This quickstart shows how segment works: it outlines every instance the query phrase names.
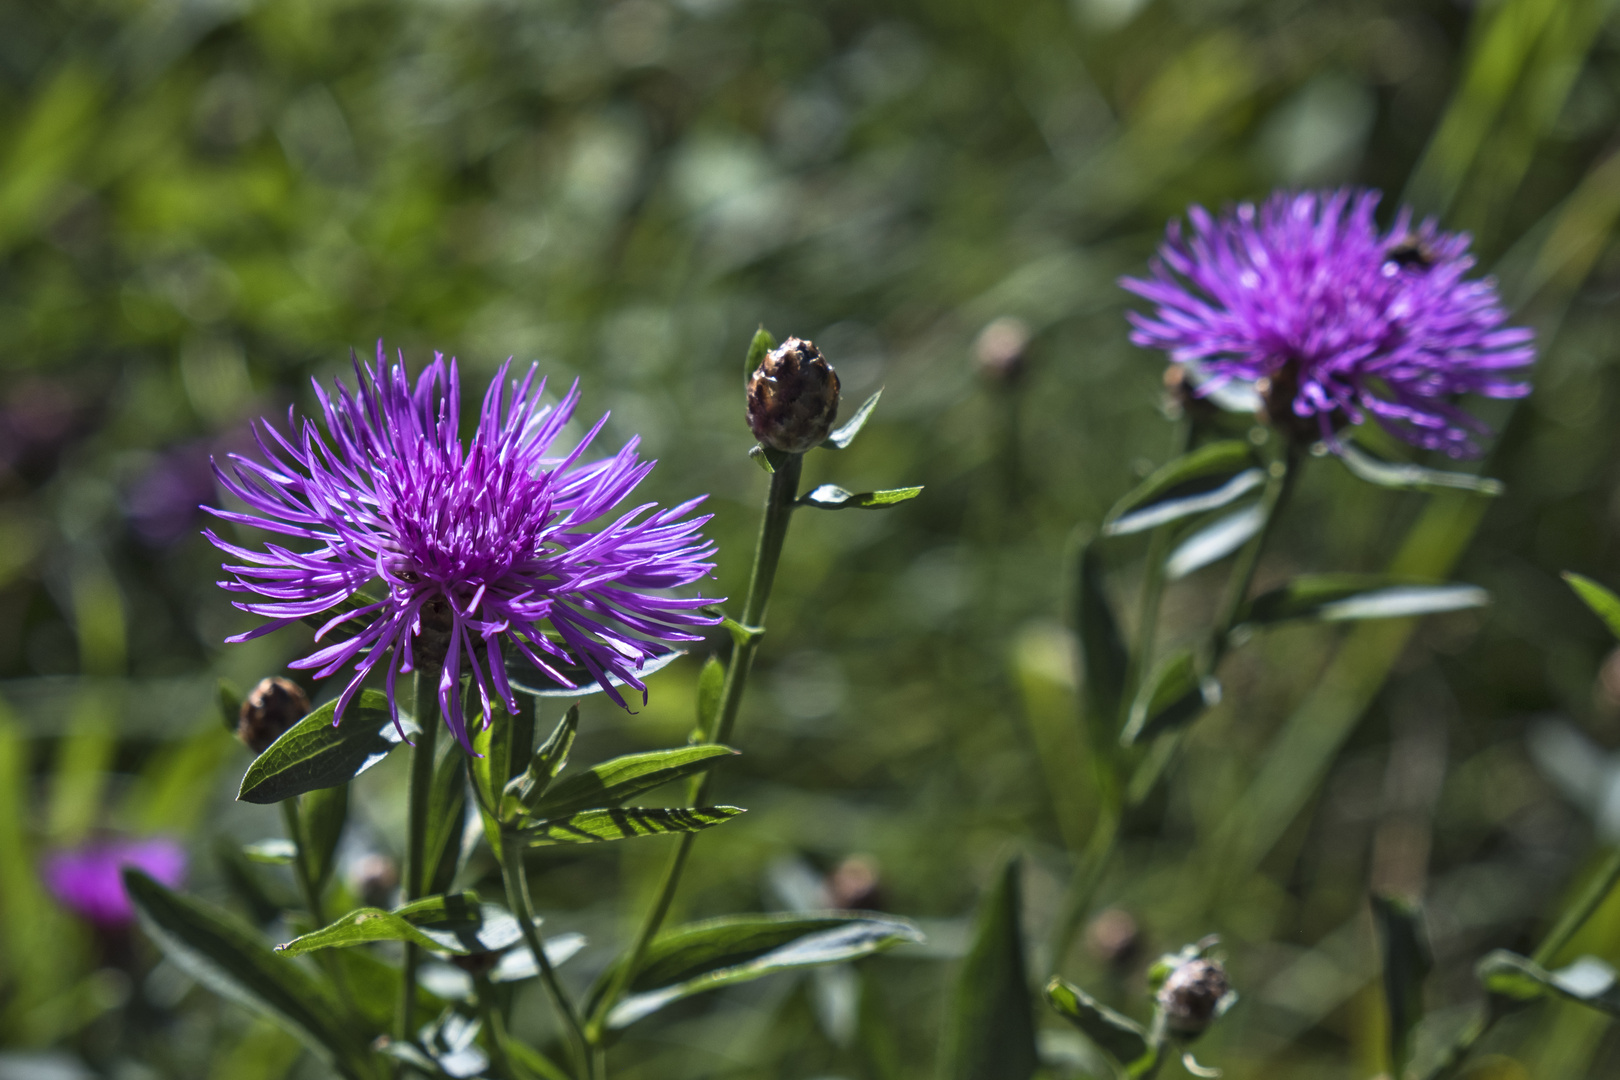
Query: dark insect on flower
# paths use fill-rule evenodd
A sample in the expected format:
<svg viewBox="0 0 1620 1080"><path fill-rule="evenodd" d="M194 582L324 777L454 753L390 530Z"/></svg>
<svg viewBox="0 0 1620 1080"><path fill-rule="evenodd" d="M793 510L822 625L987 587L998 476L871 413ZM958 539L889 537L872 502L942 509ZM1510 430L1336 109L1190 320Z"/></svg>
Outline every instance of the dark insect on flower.
<svg viewBox="0 0 1620 1080"><path fill-rule="evenodd" d="M791 337L769 353L749 379L747 387L747 418L751 431L763 445L788 453L803 453L820 444L828 435L837 416L840 388L837 374L812 342Z"/></svg>
<svg viewBox="0 0 1620 1080"><path fill-rule="evenodd" d="M241 706L236 734L255 754L261 754L278 738L310 712L310 701L303 689L289 679L277 676L264 678L248 693Z"/></svg>
<svg viewBox="0 0 1620 1080"><path fill-rule="evenodd" d="M372 672L381 674L397 724L396 677L420 669L435 675L441 715L462 745L470 746L461 698L464 675L487 724L494 699L513 712L518 706L505 670L504 646L562 686L577 685L562 669L581 666L622 707L625 703L609 676L646 695L639 668L718 620L699 610L713 600L668 595L712 572L713 547L698 532L708 517L688 517L702 498L662 511L651 502L606 518L651 471L633 439L612 457L586 464L581 459L607 417L564 454L551 450L579 401L577 382L555 407L540 404L545 384L533 369L509 384L504 364L484 396L476 430L465 447L458 436L461 407L457 365L438 355L412 386L400 363L390 366L380 343L374 366L355 361L357 393L340 384L332 397L315 384L325 428L290 415L287 435L262 421L254 429L263 462L235 455L215 475L248 511L211 509L215 517L304 541L304 552L271 543L256 551L204 534L233 559L225 589L255 596L235 605L271 621L230 641L244 641L314 616L328 615L315 640L341 635L292 665L324 678L352 664L354 673L336 700L336 721ZM381 599L361 592L376 583Z"/></svg>
<svg viewBox="0 0 1620 1080"><path fill-rule="evenodd" d="M1455 402L1464 393L1501 398L1522 397L1530 388L1509 374L1534 362L1531 330L1508 326L1493 281L1464 279L1473 264L1467 235L1441 232L1432 219L1413 227L1411 210L1402 208L1390 230L1380 232L1373 217L1380 193L1344 190L1334 192L1276 193L1260 207L1245 203L1217 219L1197 205L1189 210L1190 236L1172 221L1148 279L1124 278L1123 286L1157 305L1153 314L1130 313L1135 344L1168 351L1174 363L1196 363L1205 375L1198 392L1208 394L1231 381L1266 382L1267 415L1293 438L1320 439L1337 448L1337 430L1372 416L1395 435L1417 446L1459 456L1477 453L1474 437L1489 430Z"/></svg>

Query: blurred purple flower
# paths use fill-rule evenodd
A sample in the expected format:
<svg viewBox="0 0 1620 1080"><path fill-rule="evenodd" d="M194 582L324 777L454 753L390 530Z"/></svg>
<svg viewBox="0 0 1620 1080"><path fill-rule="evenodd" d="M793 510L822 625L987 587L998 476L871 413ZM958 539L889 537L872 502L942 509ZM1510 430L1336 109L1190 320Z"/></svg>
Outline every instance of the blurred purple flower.
<svg viewBox="0 0 1620 1080"><path fill-rule="evenodd" d="M103 928L118 928L133 921L134 912L121 878L121 868L133 865L167 887L179 888L185 876L187 857L182 846L171 839L156 837L142 840L124 839L98 839L75 848L50 852L42 862L42 876L48 890L65 906Z"/></svg>
<svg viewBox="0 0 1620 1080"><path fill-rule="evenodd" d="M212 444L206 440L174 447L162 453L148 470L131 485L124 499L125 512L135 532L149 544L160 547L169 545L192 533L200 513L199 504L215 497L216 487L212 467Z"/></svg>
<svg viewBox="0 0 1620 1080"><path fill-rule="evenodd" d="M647 502L610 521L597 523L646 477L655 464L638 459L635 438L605 461L579 463L606 416L567 454L547 456L578 403L577 382L555 407L539 404L546 383L534 371L509 384L504 364L485 394L477 429L465 449L459 440L460 392L456 363L437 355L412 387L400 363L390 366L380 342L374 367L355 362L359 393L339 385L333 398L316 385L326 431L289 413L289 437L262 421L254 430L265 464L232 454L230 471L215 465L220 481L250 512L210 510L222 519L314 542L302 554L273 543L256 552L204 534L240 564L224 567L234 578L224 588L265 598L235 605L273 621L230 640L245 641L313 615L330 614L315 640L349 622L353 633L292 664L326 678L352 662L355 673L338 698L338 717L373 669L381 668L397 724L396 677L419 666L437 668L441 714L462 745L469 745L460 689L464 667L487 722L492 695L514 712L518 706L503 667L503 642L559 684L575 685L558 667L577 663L622 707L624 700L607 682L610 674L646 694L636 669L677 642L699 640L694 630L717 622L697 610L712 601L663 595L709 574L714 548L698 534L707 517L689 518L701 497L664 511ZM380 578L382 599L356 594Z"/></svg>
<svg viewBox="0 0 1620 1080"><path fill-rule="evenodd" d="M1173 220L1148 279L1123 278L1123 286L1157 305L1153 316L1130 312L1135 344L1169 351L1175 361L1197 363L1208 377L1203 393L1231 380L1267 380L1268 406L1275 422L1299 417L1334 446L1338 427L1373 416L1396 436L1422 448L1443 450L1454 457L1478 453L1472 437L1489 429L1454 403L1465 392L1500 398L1523 397L1529 387L1506 374L1534 362L1531 330L1504 326L1507 317L1491 279L1463 280L1474 264L1467 234L1442 233L1432 218L1413 228L1411 209L1402 208L1388 231L1380 232L1373 217L1380 193L1342 189L1335 192L1276 193L1259 208L1247 202L1217 219L1197 205L1190 209L1191 237Z"/></svg>

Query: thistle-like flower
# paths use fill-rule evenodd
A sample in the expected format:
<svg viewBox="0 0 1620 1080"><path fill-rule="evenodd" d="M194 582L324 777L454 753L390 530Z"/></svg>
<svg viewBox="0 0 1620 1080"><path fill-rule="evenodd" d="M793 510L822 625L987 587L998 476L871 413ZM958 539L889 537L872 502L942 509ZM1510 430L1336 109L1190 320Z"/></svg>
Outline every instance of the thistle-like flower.
<svg viewBox="0 0 1620 1080"><path fill-rule="evenodd" d="M1234 379L1252 381L1265 398L1268 417L1291 435L1338 445L1335 432L1346 423L1360 424L1369 414L1407 443L1459 457L1479 452L1472 437L1489 429L1455 403L1463 393L1510 399L1528 394L1528 386L1507 374L1534 362L1531 330L1504 326L1507 316L1491 279L1464 280L1473 265L1467 234L1442 233L1432 218L1414 227L1411 210L1403 208L1388 231L1380 231L1373 217L1380 193L1344 189L1334 192L1276 193L1259 208L1246 203L1217 219L1197 205L1189 209L1190 237L1173 221L1148 279L1123 278L1121 285L1157 305L1151 316L1130 312L1136 345L1166 350L1176 362L1196 364L1208 378L1199 389L1207 393Z"/></svg>
<svg viewBox="0 0 1620 1080"><path fill-rule="evenodd" d="M493 698L513 712L518 706L504 666L503 646L562 686L576 685L561 668L581 667L622 707L625 703L609 676L646 695L637 669L716 620L698 610L711 600L668 595L711 572L714 548L698 532L709 517L689 517L701 497L664 511L647 502L611 520L605 518L654 467L638 458L636 438L604 461L581 462L606 415L566 454L550 451L578 404L578 383L554 406L540 404L545 384L532 367L522 380L507 382L508 362L485 393L476 431L465 448L459 438L460 392L456 362L438 355L412 386L401 364L390 365L380 343L374 367L355 362L357 393L339 384L333 397L315 385L325 429L290 412L287 436L265 421L254 428L263 463L236 454L214 470L224 488L246 505L247 511L210 509L217 518L306 541L302 553L272 542L255 551L205 534L234 560L223 588L256 597L235 605L271 621L229 641L245 641L313 616L330 615L315 638L340 637L291 665L325 678L352 664L353 674L337 699L337 718L374 671L380 671L397 725L396 677L419 669L436 676L441 714L459 741L470 746L461 698L464 674L487 723Z"/></svg>
<svg viewBox="0 0 1620 1080"><path fill-rule="evenodd" d="M41 876L48 889L62 904L100 927L114 929L128 925L134 918L134 910L123 884L121 872L124 867L133 866L170 888L178 888L185 877L187 859L183 846L171 839L156 837L142 840L117 838L95 840L75 848L52 851L43 860Z"/></svg>

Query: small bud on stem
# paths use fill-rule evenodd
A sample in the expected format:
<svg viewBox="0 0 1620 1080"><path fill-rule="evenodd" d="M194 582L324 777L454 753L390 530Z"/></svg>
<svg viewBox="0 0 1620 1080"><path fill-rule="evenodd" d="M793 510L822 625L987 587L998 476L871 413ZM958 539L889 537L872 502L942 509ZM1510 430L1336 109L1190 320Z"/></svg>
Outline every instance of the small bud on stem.
<svg viewBox="0 0 1620 1080"><path fill-rule="evenodd" d="M1167 1026L1173 1034L1186 1038L1201 1034L1223 1011L1223 1003L1231 989L1225 970L1219 961L1199 958L1189 960L1175 968L1164 981L1157 994L1156 1000L1163 1012Z"/></svg>
<svg viewBox="0 0 1620 1080"><path fill-rule="evenodd" d="M765 446L787 453L801 454L820 444L827 437L837 416L840 386L838 376L812 342L790 337L766 356L747 382L747 419L754 436Z"/></svg>
<svg viewBox="0 0 1620 1080"><path fill-rule="evenodd" d="M310 701L303 689L289 679L277 676L264 678L248 694L241 705L236 734L257 756L310 711Z"/></svg>

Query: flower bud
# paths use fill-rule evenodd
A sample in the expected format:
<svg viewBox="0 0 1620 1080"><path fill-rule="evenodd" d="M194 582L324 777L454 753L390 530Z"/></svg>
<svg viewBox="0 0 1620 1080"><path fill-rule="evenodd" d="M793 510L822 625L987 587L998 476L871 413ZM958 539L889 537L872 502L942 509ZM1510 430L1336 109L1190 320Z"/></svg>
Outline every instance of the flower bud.
<svg viewBox="0 0 1620 1080"><path fill-rule="evenodd" d="M853 855L841 861L828 877L826 888L831 907L842 910L882 910L882 892L879 866L872 857L864 855Z"/></svg>
<svg viewBox="0 0 1620 1080"><path fill-rule="evenodd" d="M257 755L310 712L310 701L303 689L289 679L277 676L264 678L248 693L240 709L236 736Z"/></svg>
<svg viewBox="0 0 1620 1080"><path fill-rule="evenodd" d="M1114 967L1121 968L1130 963L1140 951L1141 935L1136 922L1128 912L1120 908L1109 908L1100 913L1086 928L1084 938L1087 951L1096 958Z"/></svg>
<svg viewBox="0 0 1620 1080"><path fill-rule="evenodd" d="M1194 958L1180 964L1168 976L1157 992L1156 1000L1162 1011L1169 1030L1179 1037L1187 1038L1199 1035L1224 1011L1231 989L1224 967L1216 960Z"/></svg>
<svg viewBox="0 0 1620 1080"><path fill-rule="evenodd" d="M754 435L763 445L787 453L804 453L822 442L829 434L837 415L840 389L838 375L812 342L791 337L768 353L747 382L747 420Z"/></svg>
<svg viewBox="0 0 1620 1080"><path fill-rule="evenodd" d="M395 860L386 855L373 852L362 856L354 861L348 873L350 888L367 906L386 907L400 880L399 867Z"/></svg>
<svg viewBox="0 0 1620 1080"><path fill-rule="evenodd" d="M975 342L975 361L982 375L996 383L1013 383L1022 374L1027 351L1032 335L1031 328L1023 320L1010 316L1003 316L993 320L984 327Z"/></svg>

